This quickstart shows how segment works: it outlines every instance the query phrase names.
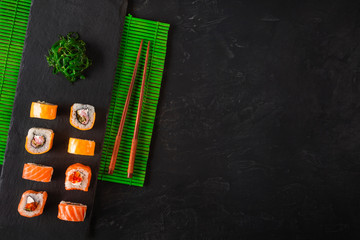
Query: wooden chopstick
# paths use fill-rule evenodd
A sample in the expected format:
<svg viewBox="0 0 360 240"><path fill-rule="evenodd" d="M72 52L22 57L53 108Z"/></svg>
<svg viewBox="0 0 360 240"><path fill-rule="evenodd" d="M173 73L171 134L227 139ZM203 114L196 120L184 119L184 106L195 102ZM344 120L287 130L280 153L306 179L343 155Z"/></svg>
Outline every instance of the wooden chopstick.
<svg viewBox="0 0 360 240"><path fill-rule="evenodd" d="M126 118L126 116L131 97L132 92L135 81L138 65L140 58L143 42L143 40L141 40L135 65L131 81L128 92L127 98L124 107L119 127L117 135L115 141L112 155L110 164L109 165L108 174L113 174L115 167L116 162L119 149L120 146L122 133Z"/></svg>
<svg viewBox="0 0 360 240"><path fill-rule="evenodd" d="M138 141L138 137L140 121L142 105L143 101L144 90L145 86L146 76L148 61L150 44L150 40L148 43L146 56L144 68L143 73L141 90L138 105L137 114L136 119L134 132L131 149L130 154L128 169L128 178L132 178L133 174L136 152Z"/></svg>

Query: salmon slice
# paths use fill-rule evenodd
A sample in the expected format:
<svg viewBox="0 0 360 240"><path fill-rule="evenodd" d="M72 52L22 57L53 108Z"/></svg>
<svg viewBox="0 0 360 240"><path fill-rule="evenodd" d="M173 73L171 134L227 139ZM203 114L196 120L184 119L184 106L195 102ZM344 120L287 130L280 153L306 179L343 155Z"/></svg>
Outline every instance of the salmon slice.
<svg viewBox="0 0 360 240"><path fill-rule="evenodd" d="M58 106L53 104L40 101L36 102L32 102L30 112L30 117L33 118L38 118L50 120L54 120L56 117L57 112L57 108Z"/></svg>
<svg viewBox="0 0 360 240"><path fill-rule="evenodd" d="M48 166L41 165L32 163L26 163L24 165L22 177L24 179L41 182L50 182L52 177L53 172L53 168Z"/></svg>
<svg viewBox="0 0 360 240"><path fill-rule="evenodd" d="M80 222L84 221L86 214L87 206L82 204L69 202L65 201L61 201L59 205L58 206L58 218L65 221Z"/></svg>
<svg viewBox="0 0 360 240"><path fill-rule="evenodd" d="M76 138L69 138L68 151L68 153L80 155L94 156L95 146L95 142L91 140L80 139Z"/></svg>

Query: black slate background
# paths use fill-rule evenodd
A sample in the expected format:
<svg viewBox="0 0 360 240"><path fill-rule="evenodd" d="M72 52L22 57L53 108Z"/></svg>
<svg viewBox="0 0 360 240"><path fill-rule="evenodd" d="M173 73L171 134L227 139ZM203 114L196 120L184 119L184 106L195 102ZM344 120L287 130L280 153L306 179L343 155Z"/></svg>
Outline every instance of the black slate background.
<svg viewBox="0 0 360 240"><path fill-rule="evenodd" d="M33 0L32 3L17 87L3 169L1 176L0 195L0 230L6 229L14 235L10 238L29 238L35 236L39 239L59 239L70 238L83 239L88 234L94 201L97 173L99 168L102 144L104 136L107 116L118 54L122 28L126 11L127 0L107 0L100 3L96 0L79 1L73 0L50 1L46 0ZM87 54L93 61L93 66L88 69L85 80L80 80L72 84L61 75L53 75L53 69L48 67L45 57L53 44L59 40L58 34L64 35L75 30L87 44ZM30 127L39 127L53 129L55 134L53 147L47 154L35 155L29 154L25 149L25 138ZM37 191L48 191L48 197L43 214L39 217L33 218L26 218L19 215L17 209L22 193L29 189ZM88 192L78 191L66 191L64 187L65 177L65 172L68 166L78 162L91 167L92 177ZM84 103L93 105L96 110L97 116L93 129L86 131L81 131L74 128L69 124L70 108L73 103ZM84 222L78 223L67 222L57 219L58 205L62 200L80 203L87 205L87 216ZM50 183L33 182L22 179L23 164L28 162L32 162L54 167L54 174ZM51 121L29 117L31 101L44 100L58 105L57 119ZM67 153L69 137L94 140L96 144L94 156L80 156Z"/></svg>
<svg viewBox="0 0 360 240"><path fill-rule="evenodd" d="M315 239L360 239L360 159L360 61L360 2L335 0L323 1L285 1L185 0L134 0L129 3L128 11L137 17L166 21L171 24L166 68L152 143L146 183L143 189L99 181L97 190L91 232L91 239L274 239L310 240Z"/></svg>

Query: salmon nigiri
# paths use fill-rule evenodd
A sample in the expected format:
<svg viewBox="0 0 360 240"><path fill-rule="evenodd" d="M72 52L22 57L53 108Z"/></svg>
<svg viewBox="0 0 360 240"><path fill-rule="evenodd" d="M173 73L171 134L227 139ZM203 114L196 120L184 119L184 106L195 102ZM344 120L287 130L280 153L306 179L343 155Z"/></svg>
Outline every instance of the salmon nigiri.
<svg viewBox="0 0 360 240"><path fill-rule="evenodd" d="M24 179L41 182L50 182L52 177L53 172L53 168L51 167L38 164L30 163L29 163L24 164L24 165L22 177Z"/></svg>
<svg viewBox="0 0 360 240"><path fill-rule="evenodd" d="M65 221L80 222L84 221L86 214L87 206L82 204L69 202L67 201L61 201L59 205L58 206L58 218Z"/></svg>

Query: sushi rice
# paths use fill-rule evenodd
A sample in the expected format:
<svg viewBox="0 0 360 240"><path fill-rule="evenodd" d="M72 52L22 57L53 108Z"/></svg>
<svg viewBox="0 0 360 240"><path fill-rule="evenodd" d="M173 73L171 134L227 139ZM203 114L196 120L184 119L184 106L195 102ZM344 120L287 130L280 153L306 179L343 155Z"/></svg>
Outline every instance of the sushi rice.
<svg viewBox="0 0 360 240"><path fill-rule="evenodd" d="M77 190L88 191L88 188L90 184L91 176L91 168L87 166L78 163L70 166L69 167L66 172L65 187L66 190ZM74 183L70 181L70 176L71 176L76 172L80 173L81 181L79 182Z"/></svg>
<svg viewBox="0 0 360 240"><path fill-rule="evenodd" d="M25 217L29 217L29 218L41 215L43 211L47 198L47 192L45 191L37 192L30 190L26 191L22 195L20 202L18 206L18 210L19 214ZM29 199L35 202L36 202L37 205L35 209L36 210L30 211L25 210L25 206L29 203L28 201Z"/></svg>
<svg viewBox="0 0 360 240"><path fill-rule="evenodd" d="M95 109L92 105L86 104L74 103L71 108L70 119L70 124L74 127L80 130L88 130L92 129L93 125L94 125L96 113L95 114Z"/></svg>
<svg viewBox="0 0 360 240"><path fill-rule="evenodd" d="M32 154L41 154L46 152L50 150L52 146L53 142L53 134L54 136L53 130L49 129L41 128L30 128L28 132L26 139L26 142L25 147L28 152ZM42 140L43 137L43 141L42 145L36 147L34 144L33 140L36 142Z"/></svg>

